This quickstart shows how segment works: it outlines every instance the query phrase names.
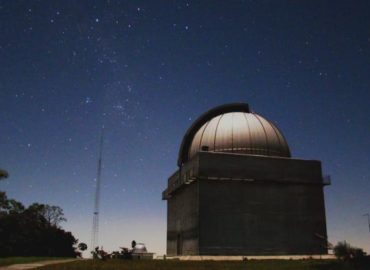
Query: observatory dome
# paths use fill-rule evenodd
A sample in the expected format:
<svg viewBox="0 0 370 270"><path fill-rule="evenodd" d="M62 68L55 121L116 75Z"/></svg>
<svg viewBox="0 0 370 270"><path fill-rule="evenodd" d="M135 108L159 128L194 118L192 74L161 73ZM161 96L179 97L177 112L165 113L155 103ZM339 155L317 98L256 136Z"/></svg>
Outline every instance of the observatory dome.
<svg viewBox="0 0 370 270"><path fill-rule="evenodd" d="M178 163L179 166L191 159L198 151L222 152L242 154L246 154L281 157L291 157L290 151L287 143L283 135L275 125L261 116L253 112L250 112L248 104L242 103L235 103L220 106L212 109L200 116L187 131L183 139L180 149Z"/></svg>

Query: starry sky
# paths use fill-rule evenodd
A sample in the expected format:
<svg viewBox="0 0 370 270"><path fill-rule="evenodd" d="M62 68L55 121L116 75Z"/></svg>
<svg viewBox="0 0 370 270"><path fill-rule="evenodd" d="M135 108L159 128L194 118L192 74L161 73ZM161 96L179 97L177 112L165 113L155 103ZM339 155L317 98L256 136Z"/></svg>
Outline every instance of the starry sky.
<svg viewBox="0 0 370 270"><path fill-rule="evenodd" d="M370 52L370 1L137 1L0 1L0 167L9 170L10 178L0 183L0 189L26 205L36 202L62 206L68 221L62 225L84 243L90 244L97 159L101 126L105 125L99 243L110 251L129 245L132 239L146 243L148 249L160 255L165 253L166 239L166 202L161 200L161 193L166 186L167 179L176 169L177 156L182 137L194 119L211 107L230 102L247 102L253 110L275 123L281 129L289 144L293 157L322 160L324 174L331 175L332 185L325 188L328 236L331 243L345 240L370 252L370 235L364 214L370 211Z"/></svg>

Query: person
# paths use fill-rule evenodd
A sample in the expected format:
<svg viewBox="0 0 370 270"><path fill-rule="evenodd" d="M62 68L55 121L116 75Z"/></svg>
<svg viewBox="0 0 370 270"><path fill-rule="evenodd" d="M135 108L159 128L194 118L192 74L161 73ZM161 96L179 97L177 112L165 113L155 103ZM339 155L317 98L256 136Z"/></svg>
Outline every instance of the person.
<svg viewBox="0 0 370 270"><path fill-rule="evenodd" d="M134 249L136 246L136 242L134 239L131 243L131 247Z"/></svg>

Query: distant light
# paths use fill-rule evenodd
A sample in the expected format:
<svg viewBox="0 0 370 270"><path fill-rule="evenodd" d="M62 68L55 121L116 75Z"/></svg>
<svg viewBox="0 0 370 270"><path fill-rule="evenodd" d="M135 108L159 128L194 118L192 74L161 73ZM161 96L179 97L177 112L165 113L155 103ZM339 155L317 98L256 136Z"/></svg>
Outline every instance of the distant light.
<svg viewBox="0 0 370 270"><path fill-rule="evenodd" d="M85 104L87 104L92 103L92 99L90 97L86 97L85 100Z"/></svg>

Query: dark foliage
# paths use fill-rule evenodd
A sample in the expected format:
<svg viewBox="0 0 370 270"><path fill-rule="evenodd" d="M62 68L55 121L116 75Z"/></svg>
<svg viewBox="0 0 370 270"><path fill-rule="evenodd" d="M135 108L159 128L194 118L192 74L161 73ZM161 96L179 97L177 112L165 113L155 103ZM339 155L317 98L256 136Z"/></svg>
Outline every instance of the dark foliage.
<svg viewBox="0 0 370 270"><path fill-rule="evenodd" d="M71 233L65 231L58 226L61 221L65 220L61 208L53 206L38 204L34 204L26 208L19 202L7 198L5 192L0 192L0 237L1 241L0 250L0 257L15 256L39 256L62 257L75 257L79 255L74 246L78 242ZM53 213L51 210L57 210Z"/></svg>
<svg viewBox="0 0 370 270"><path fill-rule="evenodd" d="M361 248L353 247L349 244L347 242L343 241L344 242L338 242L336 246L334 248L334 253L337 258L343 260L361 260L366 257L365 256L366 254Z"/></svg>
<svg viewBox="0 0 370 270"><path fill-rule="evenodd" d="M33 211L38 213L44 217L48 223L52 225L57 227L59 226L61 222L66 221L66 219L64 216L63 209L58 206L52 206L43 204L33 203L33 204L29 206L29 209Z"/></svg>
<svg viewBox="0 0 370 270"><path fill-rule="evenodd" d="M0 180L3 179L8 178L9 175L7 171L2 169L0 169Z"/></svg>
<svg viewBox="0 0 370 270"><path fill-rule="evenodd" d="M79 243L78 245L78 249L82 251L88 250L86 249L88 248L87 245L85 243Z"/></svg>

